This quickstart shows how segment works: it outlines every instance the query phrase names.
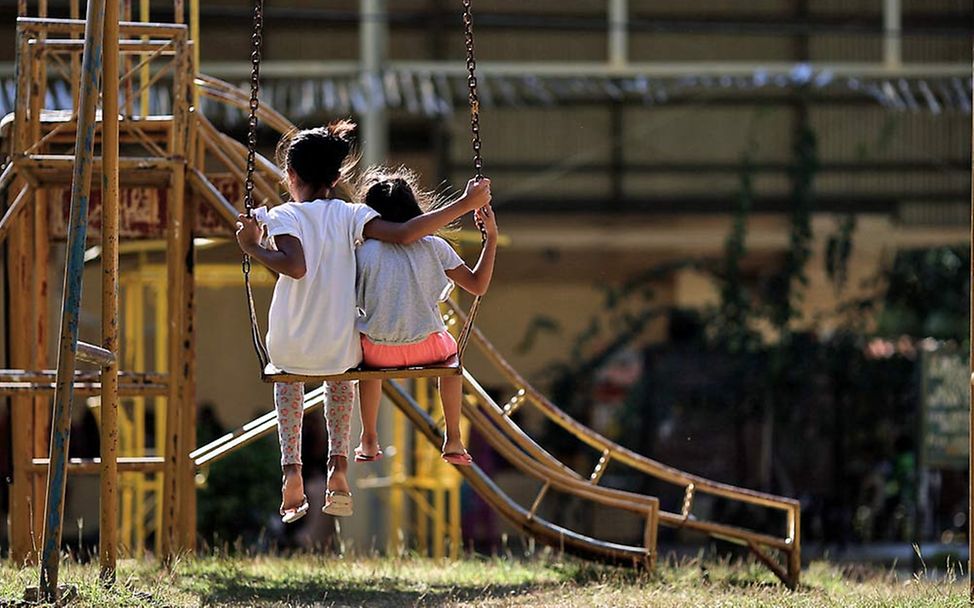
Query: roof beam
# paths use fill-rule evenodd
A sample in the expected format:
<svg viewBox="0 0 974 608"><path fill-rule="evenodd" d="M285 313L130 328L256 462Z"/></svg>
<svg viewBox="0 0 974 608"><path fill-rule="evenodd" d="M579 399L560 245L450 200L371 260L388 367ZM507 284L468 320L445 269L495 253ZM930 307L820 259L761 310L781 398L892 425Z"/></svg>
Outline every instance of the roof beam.
<svg viewBox="0 0 974 608"><path fill-rule="evenodd" d="M689 75L700 77L752 77L758 73L770 78L792 75L796 67L794 62L675 61L669 62L632 62L617 66L598 61L565 62L553 61L478 61L478 75L522 78L526 76L564 78L586 77L647 78L677 78ZM912 63L890 66L877 62L836 62L828 63L812 62L802 65L814 73L827 73L836 78L848 77L865 78L913 78L970 77L970 65L966 62ZM269 60L263 62L261 72L263 78L312 78L357 75L361 66L357 61ZM462 76L466 74L466 65L459 61L388 61L385 69L408 72ZM201 69L204 73L223 78L235 79L249 76L251 65L244 61L222 62L204 62Z"/></svg>

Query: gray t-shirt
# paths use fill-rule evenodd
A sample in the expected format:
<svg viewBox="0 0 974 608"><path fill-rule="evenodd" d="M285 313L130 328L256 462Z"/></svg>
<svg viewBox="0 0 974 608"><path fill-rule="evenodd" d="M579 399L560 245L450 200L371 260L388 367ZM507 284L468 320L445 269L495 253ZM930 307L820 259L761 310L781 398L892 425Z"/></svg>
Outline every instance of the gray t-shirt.
<svg viewBox="0 0 974 608"><path fill-rule="evenodd" d="M444 301L452 290L453 284L444 272L462 265L463 261L447 242L437 236L428 236L408 245L393 244L370 239L357 249L357 277L356 281L357 303L360 310L357 325L358 331L377 344L407 344L421 341L431 334L446 329L438 308L439 302Z"/></svg>

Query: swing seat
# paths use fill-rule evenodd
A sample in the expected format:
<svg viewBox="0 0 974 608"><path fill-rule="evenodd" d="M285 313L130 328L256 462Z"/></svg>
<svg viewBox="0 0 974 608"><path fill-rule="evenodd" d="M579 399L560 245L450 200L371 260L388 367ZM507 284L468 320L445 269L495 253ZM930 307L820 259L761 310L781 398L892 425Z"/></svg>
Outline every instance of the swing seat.
<svg viewBox="0 0 974 608"><path fill-rule="evenodd" d="M458 355L453 355L445 361L424 366L419 366L399 368L373 368L359 367L337 374L311 376L289 373L270 364L266 365L262 373L262 381L269 383L277 382L292 383L317 383L331 381L373 380L428 378L436 377L457 376L462 374L462 368Z"/></svg>

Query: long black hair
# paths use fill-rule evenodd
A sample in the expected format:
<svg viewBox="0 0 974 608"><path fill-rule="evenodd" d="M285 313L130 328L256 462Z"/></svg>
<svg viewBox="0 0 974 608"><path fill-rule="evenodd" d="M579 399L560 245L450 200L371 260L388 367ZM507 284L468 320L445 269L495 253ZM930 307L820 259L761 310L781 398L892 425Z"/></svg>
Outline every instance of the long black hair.
<svg viewBox="0 0 974 608"><path fill-rule="evenodd" d="M293 171L301 181L309 185L316 191L326 187L330 188L342 177L347 177L357 159L350 155L353 149L354 135L356 124L349 120L337 120L325 126L302 130L295 130L285 135L278 144L277 153L278 165L286 172Z"/></svg>
<svg viewBox="0 0 974 608"><path fill-rule="evenodd" d="M379 167L368 168L357 180L357 193L356 200L361 201L379 213L382 219L392 222L401 223L428 212L439 208L448 202L446 196L420 188L418 174L404 166L394 167ZM455 231L459 226L458 220L438 231L440 235L450 240L448 233Z"/></svg>
<svg viewBox="0 0 974 608"><path fill-rule="evenodd" d="M363 202L379 213L381 217L387 221L401 223L424 214L409 183L401 177L396 177L375 183L367 191Z"/></svg>

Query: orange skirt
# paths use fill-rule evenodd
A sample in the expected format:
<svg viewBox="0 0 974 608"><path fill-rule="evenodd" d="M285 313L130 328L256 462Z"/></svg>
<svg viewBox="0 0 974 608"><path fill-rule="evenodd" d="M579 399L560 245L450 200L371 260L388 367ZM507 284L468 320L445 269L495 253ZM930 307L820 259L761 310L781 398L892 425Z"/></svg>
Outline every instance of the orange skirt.
<svg viewBox="0 0 974 608"><path fill-rule="evenodd" d="M391 368L408 367L428 365L445 361L457 353L457 344L454 338L446 331L439 331L431 334L420 342L405 344L378 344L373 342L365 335L361 334L361 342L364 366L375 368Z"/></svg>

